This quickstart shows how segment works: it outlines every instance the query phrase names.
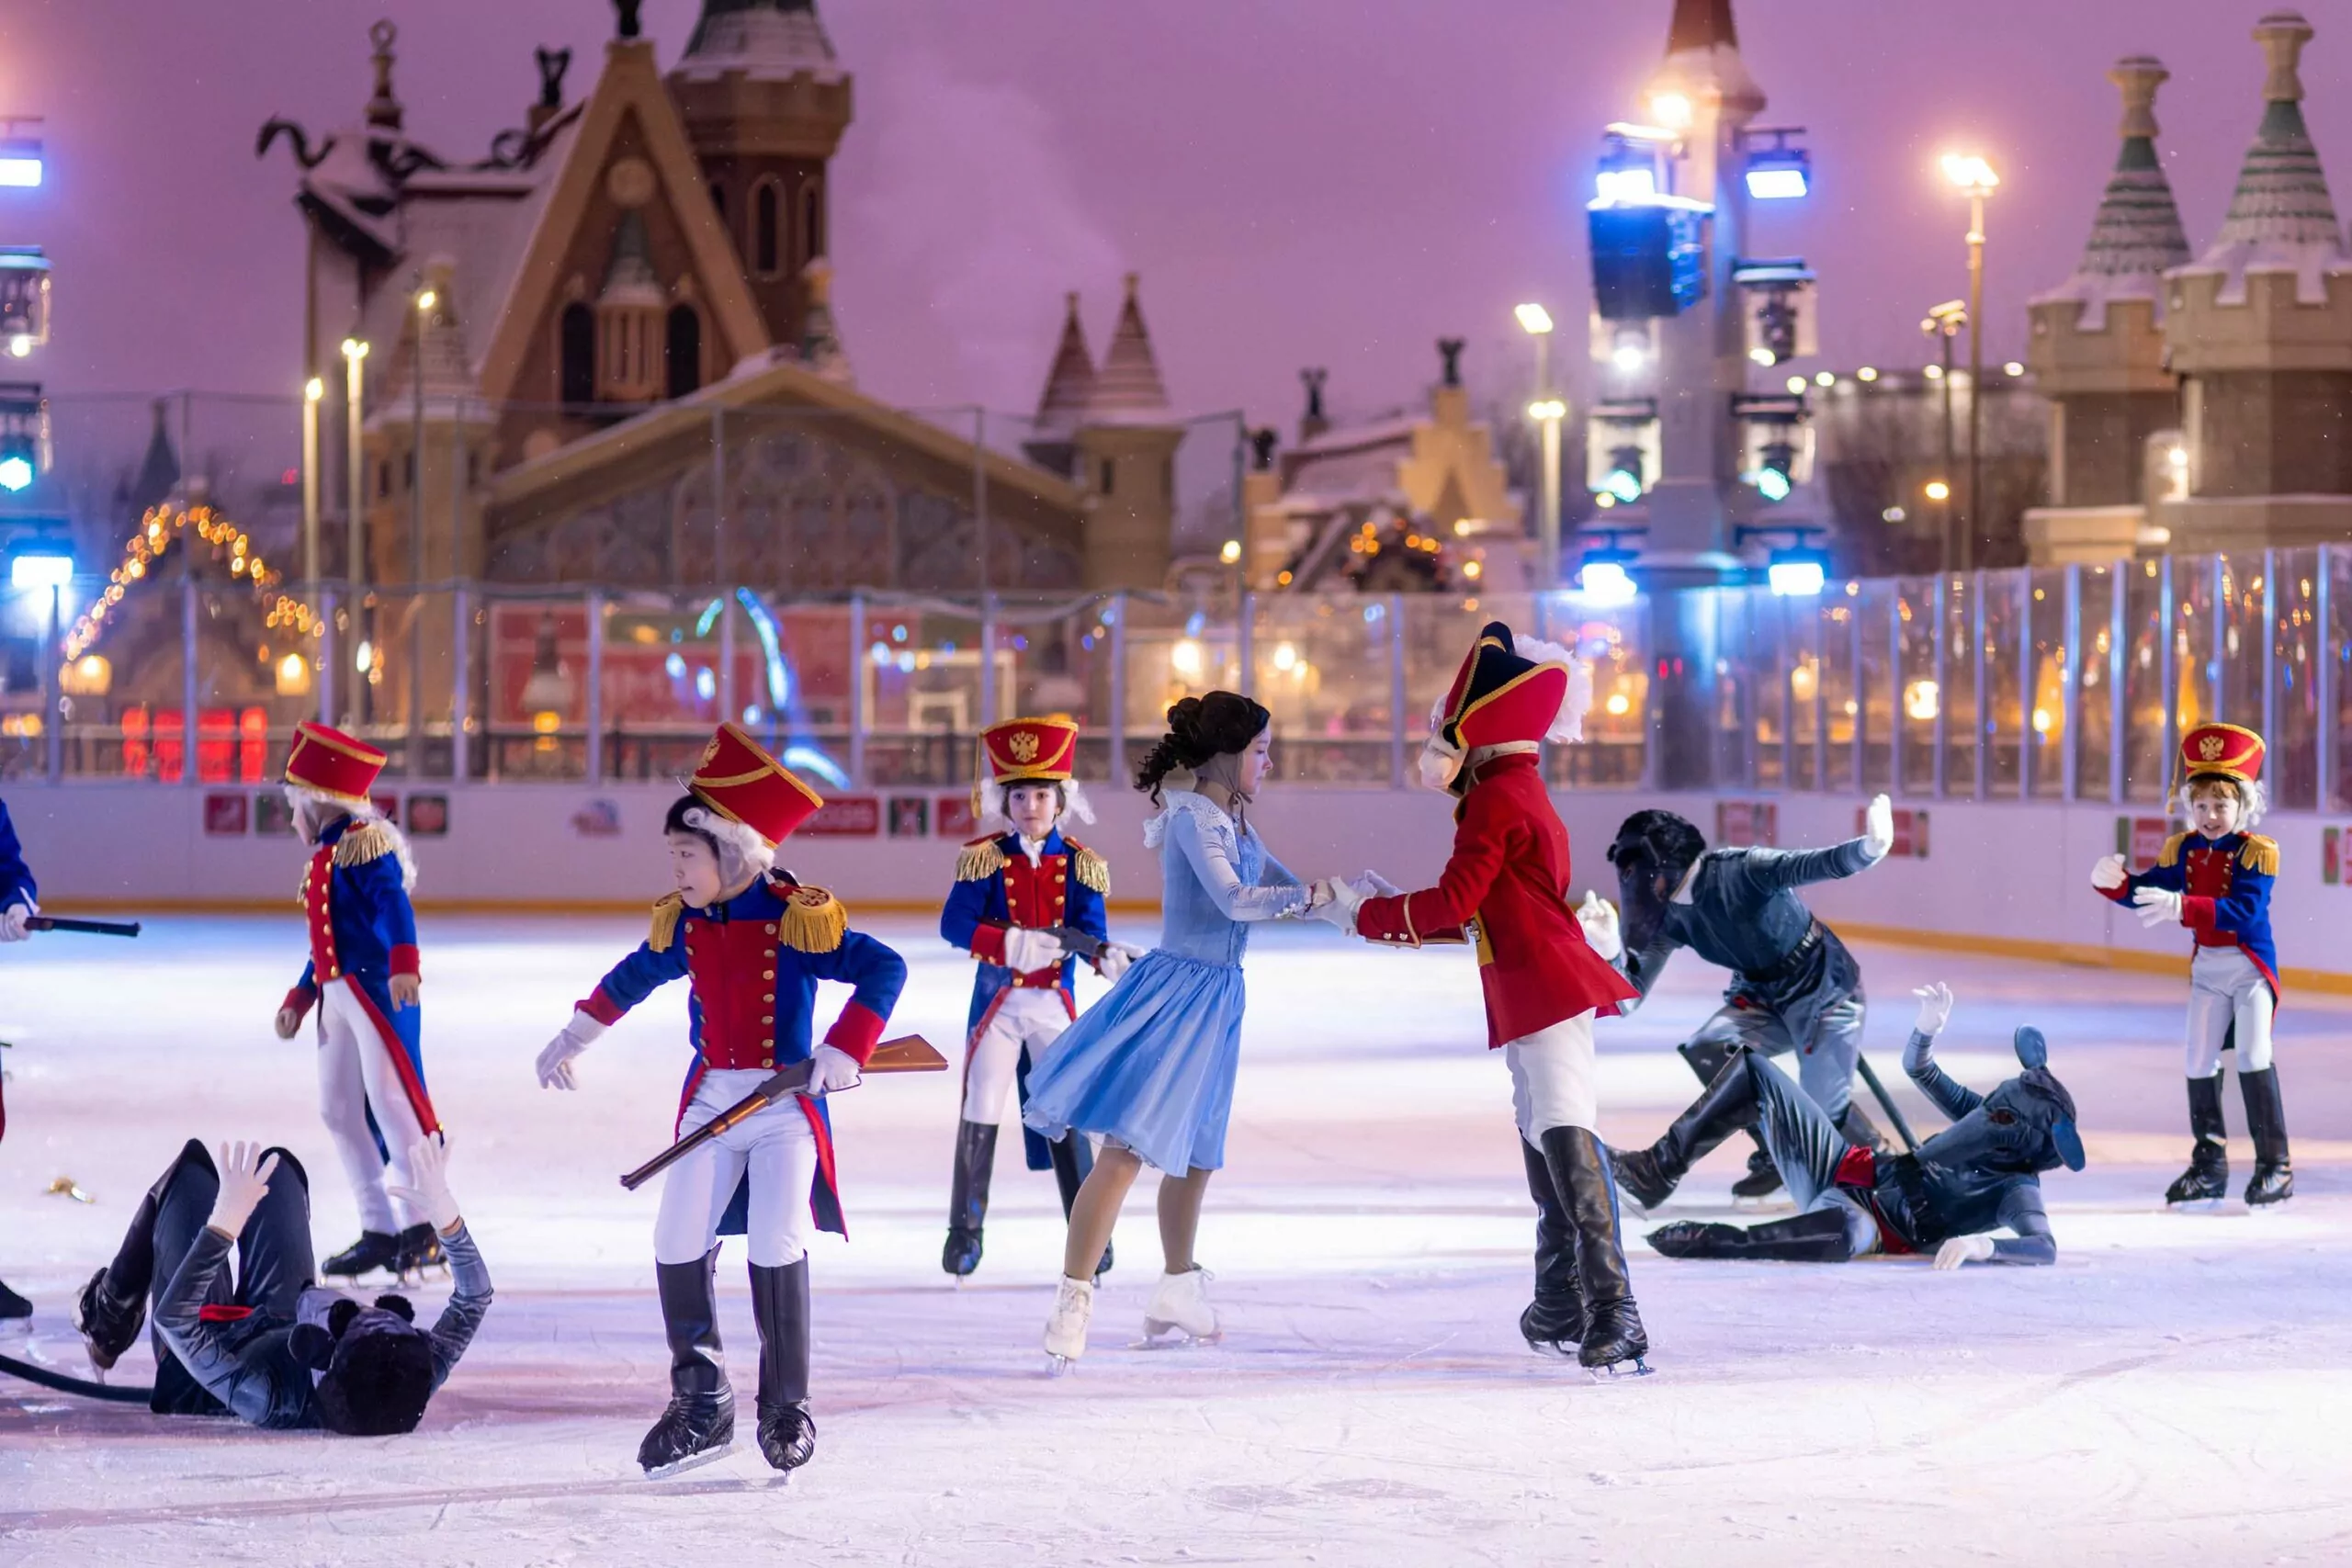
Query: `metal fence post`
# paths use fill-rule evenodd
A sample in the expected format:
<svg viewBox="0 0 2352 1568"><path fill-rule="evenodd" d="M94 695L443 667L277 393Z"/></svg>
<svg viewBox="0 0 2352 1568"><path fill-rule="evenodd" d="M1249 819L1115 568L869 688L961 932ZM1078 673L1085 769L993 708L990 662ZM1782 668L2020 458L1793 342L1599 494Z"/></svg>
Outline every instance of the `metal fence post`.
<svg viewBox="0 0 2352 1568"><path fill-rule="evenodd" d="M182 627L184 661L182 693L184 736L183 784L192 786L198 783L198 743L199 693L198 666L198 590L192 575L183 575L181 581L182 596ZM192 551L193 547L184 537L183 547ZM183 556L184 569L193 556Z"/></svg>
<svg viewBox="0 0 2352 1568"><path fill-rule="evenodd" d="M2130 709L2126 688L2129 668L2128 647L2129 635L2128 593L2132 560L2120 557L2114 568L2114 589L2111 596L2108 671L2110 739L2108 789L2110 804L2122 805L2128 793L2128 775Z"/></svg>
<svg viewBox="0 0 2352 1568"><path fill-rule="evenodd" d="M1814 607L1812 648L1814 652L1815 675L1812 715L1815 736L1814 788L1824 792L1827 791L1829 773L1827 756L1830 742L1830 730L1826 692L1826 626L1830 624L1816 602Z"/></svg>
<svg viewBox="0 0 2352 1568"><path fill-rule="evenodd" d="M1892 580L1887 625L1890 692L1890 787L1893 794L1908 798L1909 793L1904 765L1905 705L1905 667L1903 658L1903 611L1905 600L1900 579Z"/></svg>
<svg viewBox="0 0 2352 1568"><path fill-rule="evenodd" d="M873 666L868 647L866 601L863 592L853 592L849 603L850 677L848 701L847 771L853 788L864 788L866 719L865 694L866 679Z"/></svg>
<svg viewBox="0 0 2352 1568"><path fill-rule="evenodd" d="M1796 775L1796 743L1794 738L1795 709L1792 675L1796 664L1795 650L1790 647L1793 599L1775 599L1775 613L1778 622L1776 641L1784 658L1775 662L1785 667L1776 674L1780 711L1781 747L1781 789L1791 793L1801 787Z"/></svg>
<svg viewBox="0 0 2352 1568"><path fill-rule="evenodd" d="M2313 695L2317 709L2318 753L2316 773L2316 806L2322 813L2335 809L2338 726L2335 704L2338 682L2332 611L2332 578L2333 547L2323 543L2318 549L2315 587L2313 643L2319 653L2313 668Z"/></svg>
<svg viewBox="0 0 2352 1568"><path fill-rule="evenodd" d="M1241 696L1255 696L1254 626L1257 595L1253 592L1246 592L1239 595L1236 642L1238 671L1236 689Z"/></svg>
<svg viewBox="0 0 2352 1568"><path fill-rule="evenodd" d="M51 585L47 639L41 652L44 705L43 723L45 776L51 785L61 782L63 771L63 737L65 701L62 686L62 585Z"/></svg>
<svg viewBox="0 0 2352 1568"><path fill-rule="evenodd" d="M2177 748L2178 710L2177 689L2178 665L2176 645L2176 589L2173 557L2164 556L2160 569L2159 611L2160 631L2159 673L2161 742L2158 759L2162 794L2169 811L2171 761Z"/></svg>
<svg viewBox="0 0 2352 1568"><path fill-rule="evenodd" d="M1119 784L1127 778L1126 647L1126 626L1129 600L1125 592L1112 595L1108 646L1110 661L1108 703L1110 709L1108 772L1113 782Z"/></svg>
<svg viewBox="0 0 2352 1568"><path fill-rule="evenodd" d="M2025 802L2034 797L2041 731L2033 724L2038 687L2035 655L2033 573L2030 567L2016 569L2019 591L2016 601L2018 608L2018 646L2020 716L2018 784L2018 798Z"/></svg>
<svg viewBox="0 0 2352 1568"><path fill-rule="evenodd" d="M990 591L982 592L980 604L978 690L979 727L984 728L997 722L999 710L996 671L997 621L999 604L997 593Z"/></svg>
<svg viewBox="0 0 2352 1568"><path fill-rule="evenodd" d="M2263 584L2260 601L2263 634L2263 691L2260 706L2261 719L2260 731L2268 745L2276 745L2278 736L2276 706L2278 633L2276 619L2277 596L2276 577L2277 556L2275 549L2266 548L2263 553Z"/></svg>
<svg viewBox="0 0 2352 1568"><path fill-rule="evenodd" d="M1989 756L1994 731L1991 695L1987 689L1987 652L1984 592L1986 572L1980 569L1971 574L1971 652L1973 670L1973 705L1975 730L1973 758L1971 797L1979 801L1989 797Z"/></svg>
<svg viewBox="0 0 2352 1568"><path fill-rule="evenodd" d="M335 722L335 677L338 643L334 620L338 597L332 588L322 587L317 608L319 632L317 656L317 722L331 726Z"/></svg>
<svg viewBox="0 0 2352 1568"><path fill-rule="evenodd" d="M2070 802L2077 796L2080 782L2081 707L2080 681L2082 665L2081 567L2077 564L2064 568L2064 594L2061 657L2061 796Z"/></svg>
<svg viewBox="0 0 2352 1568"><path fill-rule="evenodd" d="M594 588L585 595L587 664L584 706L586 739L584 768L586 781L592 784L602 784L605 774L602 680L605 637L605 593Z"/></svg>
<svg viewBox="0 0 2352 1568"><path fill-rule="evenodd" d="M1400 593L1391 593L1387 601L1389 671L1391 687L1390 716L1391 736L1389 769L1391 789L1407 787L1407 734L1410 704L1407 685L1407 660L1405 638L1405 596Z"/></svg>
<svg viewBox="0 0 2352 1568"><path fill-rule="evenodd" d="M1848 618L1849 650L1849 687L1854 711L1850 743L1852 781L1856 790L1867 790L1867 678L1861 596L1858 594L1850 600L1851 608Z"/></svg>
<svg viewBox="0 0 2352 1568"><path fill-rule="evenodd" d="M1949 600L1951 574L1939 571L1935 579L1933 604L1935 628L1933 649L1934 674L1937 700L1932 723L1933 766L1933 795L1940 800L1949 794L1948 764L1949 715L1951 699L1949 668L1951 621Z"/></svg>
<svg viewBox="0 0 2352 1568"><path fill-rule="evenodd" d="M469 714L470 635L470 594L465 581L455 582L452 592L451 708L451 780L461 783L470 778Z"/></svg>

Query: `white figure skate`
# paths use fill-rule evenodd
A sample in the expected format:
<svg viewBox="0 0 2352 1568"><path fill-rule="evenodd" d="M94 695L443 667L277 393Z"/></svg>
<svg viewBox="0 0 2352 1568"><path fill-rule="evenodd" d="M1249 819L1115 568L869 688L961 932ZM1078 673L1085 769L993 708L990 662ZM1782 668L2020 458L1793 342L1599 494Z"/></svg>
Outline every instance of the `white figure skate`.
<svg viewBox="0 0 2352 1568"><path fill-rule="evenodd" d="M1221 1338L1221 1327L1205 1289L1211 1274L1197 1266L1182 1273L1163 1273L1145 1311L1144 1325L1147 1346L1159 1342L1162 1337L1174 1333L1183 1337L1170 1343L1198 1342L1210 1344Z"/></svg>
<svg viewBox="0 0 2352 1568"><path fill-rule="evenodd" d="M1060 1376L1084 1354L1094 1294L1093 1283L1064 1277L1059 1281L1056 1302L1043 1340L1052 1375Z"/></svg>

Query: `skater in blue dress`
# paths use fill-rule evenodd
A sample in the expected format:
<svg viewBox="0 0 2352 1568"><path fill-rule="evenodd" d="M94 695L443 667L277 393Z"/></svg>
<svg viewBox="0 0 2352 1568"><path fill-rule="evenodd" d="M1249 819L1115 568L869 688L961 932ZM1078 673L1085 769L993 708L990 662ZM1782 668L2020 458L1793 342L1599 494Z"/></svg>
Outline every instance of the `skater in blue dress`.
<svg viewBox="0 0 2352 1568"><path fill-rule="evenodd" d="M1218 1328L1193 1249L1206 1183L1223 1160L1245 998L1241 964L1251 922L1307 912L1309 889L1271 855L1247 818L1247 804L1270 771L1270 713L1247 696L1214 692L1170 707L1168 730L1139 769L1136 783L1162 809L1146 824L1146 845L1161 856L1164 921L1161 941L1056 1041L1032 1072L1024 1122L1050 1141L1074 1131L1101 1137L1102 1149L1071 1207L1063 1272L1045 1345L1058 1369L1082 1355L1093 1297L1092 1277L1129 1189L1145 1164L1162 1172L1157 1208L1166 1268L1144 1315L1148 1337L1180 1330L1194 1338L1214 1338Z"/></svg>

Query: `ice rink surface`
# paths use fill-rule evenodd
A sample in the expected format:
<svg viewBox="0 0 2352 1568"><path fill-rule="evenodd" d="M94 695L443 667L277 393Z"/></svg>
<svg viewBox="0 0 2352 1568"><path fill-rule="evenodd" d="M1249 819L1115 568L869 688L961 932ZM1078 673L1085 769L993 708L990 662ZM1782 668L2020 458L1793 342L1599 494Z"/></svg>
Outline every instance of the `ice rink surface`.
<svg viewBox="0 0 2352 1568"><path fill-rule="evenodd" d="M1365 949L1317 926L1261 935L1227 1166L1211 1190L1200 1247L1228 1333L1219 1346L1131 1349L1159 1256L1148 1186L1129 1204L1083 1366L1052 1381L1039 1349L1062 1234L1053 1187L1004 1140L981 1272L958 1290L940 1271L956 1075L870 1081L835 1105L851 1238L815 1250L817 1461L780 1488L749 1443L753 1341L736 1243L719 1273L741 1410L735 1455L666 1483L639 1479L632 1454L666 1394L649 1242L654 1193L624 1194L616 1177L664 1145L684 1061L684 986L656 997L592 1050L574 1096L537 1090L531 1059L643 925L628 919L425 920L427 1070L454 1145L452 1179L499 1287L485 1329L415 1435L377 1440L271 1434L74 1400L0 1378L0 1565L798 1562L833 1563L1821 1563L1847 1560L2219 1565L2352 1561L2352 1002L2290 996L2278 1047L2301 1194L2280 1213L2166 1215L2159 1194L2187 1155L2177 1040L2185 981L1866 947L1872 1055L1892 1080L1918 980L1949 977L1962 998L1941 1059L1979 1089L2011 1070L2009 1029L2037 1022L2080 1106L2091 1168L2044 1182L2062 1255L2056 1268L1935 1273L1917 1259L1829 1267L1670 1263L1627 1238L1657 1376L1600 1386L1519 1340L1532 1227L1500 1060L1487 1054L1471 958ZM321 1253L356 1235L356 1216L315 1116L310 1045L275 1040L268 1020L300 964L300 930L288 919L158 920L136 944L49 935L0 953L10 1132L0 1146L0 1276L37 1301L36 1322L0 1348L81 1371L70 1294L109 1253L135 1199L187 1135L284 1141L312 1170ZM1710 1010L1724 976L1683 956L1642 1014L1602 1028L1604 1134L1645 1143L1698 1087L1670 1048ZM970 971L922 919L862 922L909 954L913 973L892 1032L920 1030L958 1059ZM1667 1215L1723 1215L1737 1152L1702 1165ZM2235 1089L2228 1092L2236 1186L2251 1166ZM1938 1121L1906 1085L1897 1092L1923 1135ZM44 1195L64 1175L94 1201ZM144 1382L144 1344L116 1375Z"/></svg>

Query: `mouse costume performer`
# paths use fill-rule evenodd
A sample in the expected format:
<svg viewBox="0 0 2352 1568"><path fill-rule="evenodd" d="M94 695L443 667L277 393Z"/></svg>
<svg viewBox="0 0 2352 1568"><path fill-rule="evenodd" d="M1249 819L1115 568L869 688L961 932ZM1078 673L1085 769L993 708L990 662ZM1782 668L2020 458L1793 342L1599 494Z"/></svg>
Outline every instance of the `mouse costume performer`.
<svg viewBox="0 0 2352 1568"><path fill-rule="evenodd" d="M655 904L650 937L608 973L537 1062L543 1086L571 1088L574 1056L661 985L688 977L692 1058L674 1129L682 1135L729 1109L779 1067L812 1060L808 1089L784 1098L682 1158L667 1171L654 1234L658 1290L672 1357L671 1402L639 1448L639 1463L650 1473L665 1473L730 1450L734 1404L716 1323L715 1269L721 1235L747 1235L753 1314L761 1342L757 1440L771 1465L788 1472L813 1456L815 1426L808 1411L810 1306L807 1250L812 1226L845 1235L824 1093L854 1084L904 984L905 963L892 949L847 927L847 913L831 894L772 868L776 845L820 807L822 800L735 725L721 728L666 821L673 863L698 857L715 892L703 903L676 892ZM855 991L820 1043L812 1039L819 981L848 983Z"/></svg>
<svg viewBox="0 0 2352 1568"><path fill-rule="evenodd" d="M2256 1166L2244 1196L2249 1206L2275 1204L2293 1195L2292 1173L2281 1096L2273 1058L2273 1020L2280 991L2268 907L2280 860L2277 841L2251 831L2266 806L2260 778L2266 750L2259 735L2240 727L2209 723L2193 728L2182 738L2178 768L2186 782L2176 794L2192 829L2167 839L2154 867L2132 874L2120 855L2105 856L2093 869L2093 886L2110 900L2136 908L2144 926L2179 925L2194 933L2185 1050L2187 1084L2193 1146L2190 1167L2166 1190L2167 1203L2211 1201L2225 1196L2228 1178L2220 1053L2233 1044Z"/></svg>
<svg viewBox="0 0 2352 1568"><path fill-rule="evenodd" d="M421 1045L420 962L412 894L416 866L406 838L375 807L368 792L387 760L383 752L324 725L300 723L284 777L298 829L311 850L300 891L309 933L310 958L276 1017L278 1036L292 1039L313 1005L318 1008L320 1110L357 1201L362 1226L361 1239L322 1266L327 1275L355 1278L379 1269L403 1274L442 1258L431 1226L389 1194L387 1183L412 1187L405 1152L439 1126L425 1087Z"/></svg>
<svg viewBox="0 0 2352 1568"><path fill-rule="evenodd" d="M1734 1052L1743 1047L1767 1056L1796 1052L1803 1088L1851 1142L1876 1147L1883 1143L1851 1097L1866 1010L1860 965L1834 931L1811 912L1796 890L1814 882L1852 876L1883 860L1892 844L1892 805L1882 795L1871 802L1864 836L1826 849L1792 852L1768 848L1709 849L1696 827L1671 812L1648 808L1626 818L1607 854L1617 869L1623 916L1622 967L1635 988L1645 998L1671 954L1681 946L1734 973L1721 1008L1679 1050L1702 1083L1713 1081ZM1781 1184L1759 1141L1748 1172L1733 1189L1740 1198L1764 1197ZM1604 916L1603 947L1613 950L1621 939Z"/></svg>
<svg viewBox="0 0 2352 1568"><path fill-rule="evenodd" d="M1542 742L1577 739L1590 697L1589 676L1565 649L1515 639L1506 625L1488 624L1432 715L1432 736L1422 760L1423 782L1458 795L1453 851L1435 887L1373 897L1340 884L1317 913L1373 941L1410 946L1471 941L1477 953L1490 1047L1503 1051L1529 1186L1539 1210L1537 1294L1521 1328L1537 1347L1578 1344L1581 1363L1597 1369L1641 1359L1648 1348L1622 1252L1618 1215L1597 1123L1593 1030L1596 1016L1614 1015L1635 992L1587 942L1569 896L1570 840L1550 800L1539 766Z"/></svg>
<svg viewBox="0 0 2352 1568"><path fill-rule="evenodd" d="M1080 958L1066 948L1055 928L1075 931L1104 945L1093 964L1114 982L1130 962L1127 949L1107 945L1108 865L1102 857L1062 832L1066 815L1093 820L1072 774L1080 727L1063 718L1020 718L989 727L979 737L990 780L980 791L983 819L1005 818L1011 792L1027 787L1052 792L1055 809L1044 834L1033 838L1020 823L965 844L939 926L944 939L978 960L967 1023L967 1048L943 1269L960 1279L978 1268L999 1132L1009 1100L1027 1104L1029 1074L1076 1016L1072 977ZM1093 1159L1085 1135L1069 1133L1051 1142L1024 1127L1023 1145L1030 1169L1054 1171L1066 1219Z"/></svg>
<svg viewBox="0 0 2352 1568"><path fill-rule="evenodd" d="M1948 989L1929 987L1904 1057L1913 1082L1952 1122L1913 1153L1889 1156L1849 1141L1814 1100L1756 1052L1738 1046L1705 1091L1650 1148L1618 1156L1618 1177L1625 1190L1652 1207L1665 1200L1693 1162L1742 1129L1758 1128L1801 1212L1790 1218L1748 1227L1682 1221L1660 1226L1645 1239L1667 1257L1838 1262L1875 1252L1932 1254L1939 1269L1968 1263L2050 1264L2057 1254L2039 1189L2041 1172L2085 1166L2073 1098L2048 1068L2046 1045L2037 1029L2019 1028L2013 1043L2022 1071L1984 1096L1954 1081L1933 1061L1932 1045L1951 1003ZM2007 1227L2009 1238L1986 1235Z"/></svg>
<svg viewBox="0 0 2352 1568"><path fill-rule="evenodd" d="M307 1177L292 1155L251 1145L224 1145L220 1161L192 1140L141 1201L114 1259L85 1285L74 1314L96 1368L110 1369L150 1321L157 1373L149 1405L158 1415L233 1416L254 1427L377 1436L410 1432L469 1344L493 1297L490 1277L446 1183L446 1152L438 1137L420 1140L402 1159L416 1182L401 1195L428 1215L453 1271L454 1293L431 1329L417 1326L406 1298L388 1294L369 1304L314 1285Z"/></svg>
<svg viewBox="0 0 2352 1568"><path fill-rule="evenodd" d="M5 803L0 801L0 942L24 941L29 934L28 919L39 912L34 877L25 861ZM29 1317L32 1309L30 1302L0 1282L0 1320ZM0 1137L5 1137L6 1129L5 1086L0 1084Z"/></svg>

